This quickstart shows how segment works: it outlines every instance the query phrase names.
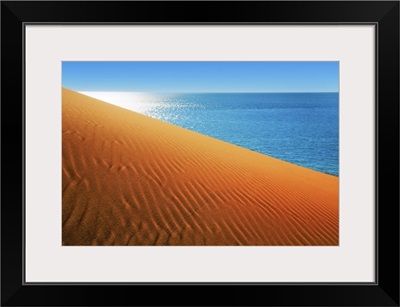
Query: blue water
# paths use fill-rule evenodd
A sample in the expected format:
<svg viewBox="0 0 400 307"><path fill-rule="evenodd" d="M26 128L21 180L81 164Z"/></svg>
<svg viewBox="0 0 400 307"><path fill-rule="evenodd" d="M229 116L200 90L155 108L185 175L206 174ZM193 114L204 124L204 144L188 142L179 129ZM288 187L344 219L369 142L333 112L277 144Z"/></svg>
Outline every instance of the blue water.
<svg viewBox="0 0 400 307"><path fill-rule="evenodd" d="M319 171L338 176L339 126L339 112L338 93L212 93L202 94L169 94L163 95L143 94L131 99L123 99L123 106L152 117L258 152Z"/></svg>

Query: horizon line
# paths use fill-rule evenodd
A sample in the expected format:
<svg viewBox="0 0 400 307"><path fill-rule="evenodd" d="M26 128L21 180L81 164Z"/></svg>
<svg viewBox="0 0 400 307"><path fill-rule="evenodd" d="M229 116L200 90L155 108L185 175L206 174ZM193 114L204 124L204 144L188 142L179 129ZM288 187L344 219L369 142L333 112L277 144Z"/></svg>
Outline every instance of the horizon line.
<svg viewBox="0 0 400 307"><path fill-rule="evenodd" d="M203 91L199 92L195 91L175 91L171 92L159 91L131 91L119 90L115 91L109 90L74 90L78 92L93 92L116 93L141 93L164 94L273 94L296 93L339 93L339 91L268 91L270 92L264 91L245 91L241 92L237 91L223 91L219 92L213 91ZM68 89L72 90L74 89L69 88Z"/></svg>

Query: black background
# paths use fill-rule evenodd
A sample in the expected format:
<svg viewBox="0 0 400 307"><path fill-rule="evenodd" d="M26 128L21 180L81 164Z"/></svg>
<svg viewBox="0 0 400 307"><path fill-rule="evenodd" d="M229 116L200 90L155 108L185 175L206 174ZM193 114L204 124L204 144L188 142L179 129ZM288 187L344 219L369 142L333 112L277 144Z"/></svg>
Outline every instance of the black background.
<svg viewBox="0 0 400 307"><path fill-rule="evenodd" d="M6 306L117 306L122 305L195 306L210 305L241 306L325 306L399 306L399 1L319 2L315 1L247 2L154 2L116 2L8 2L1 2L1 305ZM257 284L205 284L89 285L23 285L23 252L24 150L23 33L23 24L28 22L52 23L88 22L139 23L228 23L322 23L377 23L377 48L376 159L377 235L377 263L378 269L377 284L321 284L317 285Z"/></svg>

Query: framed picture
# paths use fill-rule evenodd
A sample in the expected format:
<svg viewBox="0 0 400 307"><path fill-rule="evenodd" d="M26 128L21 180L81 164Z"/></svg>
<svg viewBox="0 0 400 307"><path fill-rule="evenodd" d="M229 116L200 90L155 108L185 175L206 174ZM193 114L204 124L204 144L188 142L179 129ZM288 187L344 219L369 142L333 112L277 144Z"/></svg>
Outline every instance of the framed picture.
<svg viewBox="0 0 400 307"><path fill-rule="evenodd" d="M327 1L185 2L124 1L120 2L1 2L2 45L2 222L1 303L5 306L164 305L399 306L399 1L331 2ZM180 294L184 291L194 299L190 303Z"/></svg>

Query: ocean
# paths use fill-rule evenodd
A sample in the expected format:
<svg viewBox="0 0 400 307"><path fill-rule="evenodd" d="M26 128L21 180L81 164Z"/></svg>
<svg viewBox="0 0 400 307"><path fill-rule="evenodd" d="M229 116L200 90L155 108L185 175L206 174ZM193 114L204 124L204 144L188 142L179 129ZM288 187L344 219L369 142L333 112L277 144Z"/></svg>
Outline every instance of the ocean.
<svg viewBox="0 0 400 307"><path fill-rule="evenodd" d="M338 93L194 93L160 94L116 92L80 92L82 93L175 125L185 128L270 156L325 173L338 176L339 172L339 100Z"/></svg>

